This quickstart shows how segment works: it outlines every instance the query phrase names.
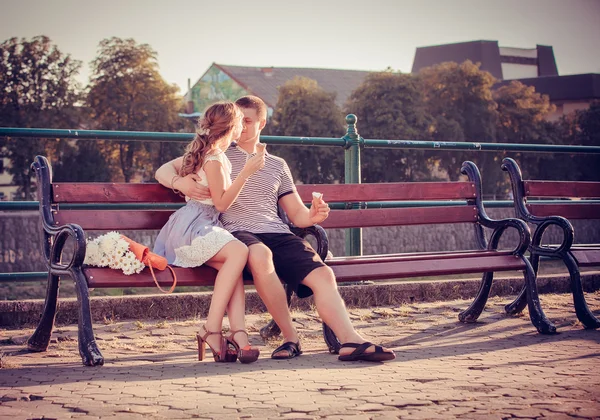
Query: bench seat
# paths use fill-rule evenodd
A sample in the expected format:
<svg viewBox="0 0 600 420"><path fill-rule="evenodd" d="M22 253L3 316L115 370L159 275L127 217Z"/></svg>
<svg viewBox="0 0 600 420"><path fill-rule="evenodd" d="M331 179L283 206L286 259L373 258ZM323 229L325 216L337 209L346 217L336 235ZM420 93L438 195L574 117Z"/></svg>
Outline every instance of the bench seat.
<svg viewBox="0 0 600 420"><path fill-rule="evenodd" d="M297 190L303 202L310 205L313 191L322 192L329 203L343 203L344 210L333 209L322 225L300 229L291 225L293 232L302 237L312 236L315 240L315 250L336 275L337 281L384 280L414 277L472 273L483 273L479 294L471 305L458 315L461 322L475 322L485 307L495 271L521 270L528 288L527 301L531 321L540 333L554 333L557 329L543 314L537 296L534 270L524 255L530 243L530 230L524 222L516 218L499 220L490 219L482 206L481 181L478 169L472 162L464 162L462 170L469 180L453 182L416 182L369 184L334 184L298 185ZM32 166L38 181L38 195L44 239L43 246L49 271L46 304L38 327L27 343L31 351L45 351L49 344L57 306L58 286L61 277L69 277L75 281L80 310L79 317L79 352L85 365L102 365L104 359L95 341L90 311L89 288L156 287L148 268L138 274L125 275L119 270L85 266L86 231L156 230L161 228L175 210L184 204L183 198L158 184L84 183L52 183L50 167L45 157L38 156ZM380 227L467 223L473 225L478 249L404 253L366 256L341 256L328 258L328 239L325 229ZM174 267L178 286L213 286L216 275L215 269L204 266L192 269ZM441 200L434 206L368 208L368 202L391 201L422 201ZM498 249L499 240L507 229L517 230L518 238L512 249ZM341 345L330 328L324 324L324 337L331 352L336 352ZM172 286L172 274L168 269L162 272L155 270L156 278L163 289ZM62 262L63 247L69 237L76 243L73 258L68 262ZM264 336L278 333L277 325L272 322L260 332ZM104 206L102 210L95 209L96 204ZM282 219L289 223L283 211Z"/></svg>

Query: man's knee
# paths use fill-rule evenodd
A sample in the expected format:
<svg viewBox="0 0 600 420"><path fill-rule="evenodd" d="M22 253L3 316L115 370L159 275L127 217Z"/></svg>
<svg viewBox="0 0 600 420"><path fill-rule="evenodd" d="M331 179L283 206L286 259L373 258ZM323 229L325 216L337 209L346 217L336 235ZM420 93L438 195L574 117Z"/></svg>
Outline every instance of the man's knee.
<svg viewBox="0 0 600 420"><path fill-rule="evenodd" d="M254 276L266 274L274 270L273 261L273 256L271 251L266 245L262 244L249 245L248 266Z"/></svg>
<svg viewBox="0 0 600 420"><path fill-rule="evenodd" d="M315 269L306 277L302 283L311 288L313 291L318 293L318 290L325 289L337 289L337 284L336 279L332 269L328 266L324 266Z"/></svg>

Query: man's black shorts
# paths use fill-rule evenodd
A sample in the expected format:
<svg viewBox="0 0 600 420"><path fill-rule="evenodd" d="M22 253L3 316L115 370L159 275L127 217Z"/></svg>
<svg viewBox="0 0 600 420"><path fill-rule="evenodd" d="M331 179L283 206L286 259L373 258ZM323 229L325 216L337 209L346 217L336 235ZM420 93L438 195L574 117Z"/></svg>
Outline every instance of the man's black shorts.
<svg viewBox="0 0 600 420"><path fill-rule="evenodd" d="M306 240L290 233L252 233L245 231L238 231L231 234L236 238L248 246L261 243L267 246L271 251L273 255L273 260L276 272L281 281L289 285L296 293L301 298L307 297L313 294L312 290L301 283L306 276L315 269L325 265L318 255Z"/></svg>

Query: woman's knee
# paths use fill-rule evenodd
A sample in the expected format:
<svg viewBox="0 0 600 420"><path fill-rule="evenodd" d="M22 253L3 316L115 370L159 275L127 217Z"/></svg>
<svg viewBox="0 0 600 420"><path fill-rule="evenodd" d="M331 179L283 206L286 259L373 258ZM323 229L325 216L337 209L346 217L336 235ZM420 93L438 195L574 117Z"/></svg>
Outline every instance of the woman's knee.
<svg viewBox="0 0 600 420"><path fill-rule="evenodd" d="M225 259L232 258L247 260L249 252L248 247L243 243L238 240L234 240L227 243L222 249Z"/></svg>

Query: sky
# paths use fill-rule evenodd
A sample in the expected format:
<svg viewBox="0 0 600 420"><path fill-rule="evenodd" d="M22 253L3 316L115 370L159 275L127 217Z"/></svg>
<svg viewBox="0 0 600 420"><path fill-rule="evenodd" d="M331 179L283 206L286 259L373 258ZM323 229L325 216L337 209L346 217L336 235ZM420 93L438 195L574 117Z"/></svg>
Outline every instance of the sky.
<svg viewBox="0 0 600 420"><path fill-rule="evenodd" d="M559 74L600 73L600 0L256 0L167 0L0 0L0 43L13 37L30 39L37 35L47 35L60 50L83 62L79 81L86 86L90 75L89 64L97 55L99 41L111 37L132 38L138 43L148 44L157 52L160 73L167 82L178 85L182 94L187 91L188 79L194 84L214 62L229 65L350 69L379 71L389 67L396 71L410 72L417 47L475 40L497 40L501 47L535 48L536 44L553 46Z"/></svg>

